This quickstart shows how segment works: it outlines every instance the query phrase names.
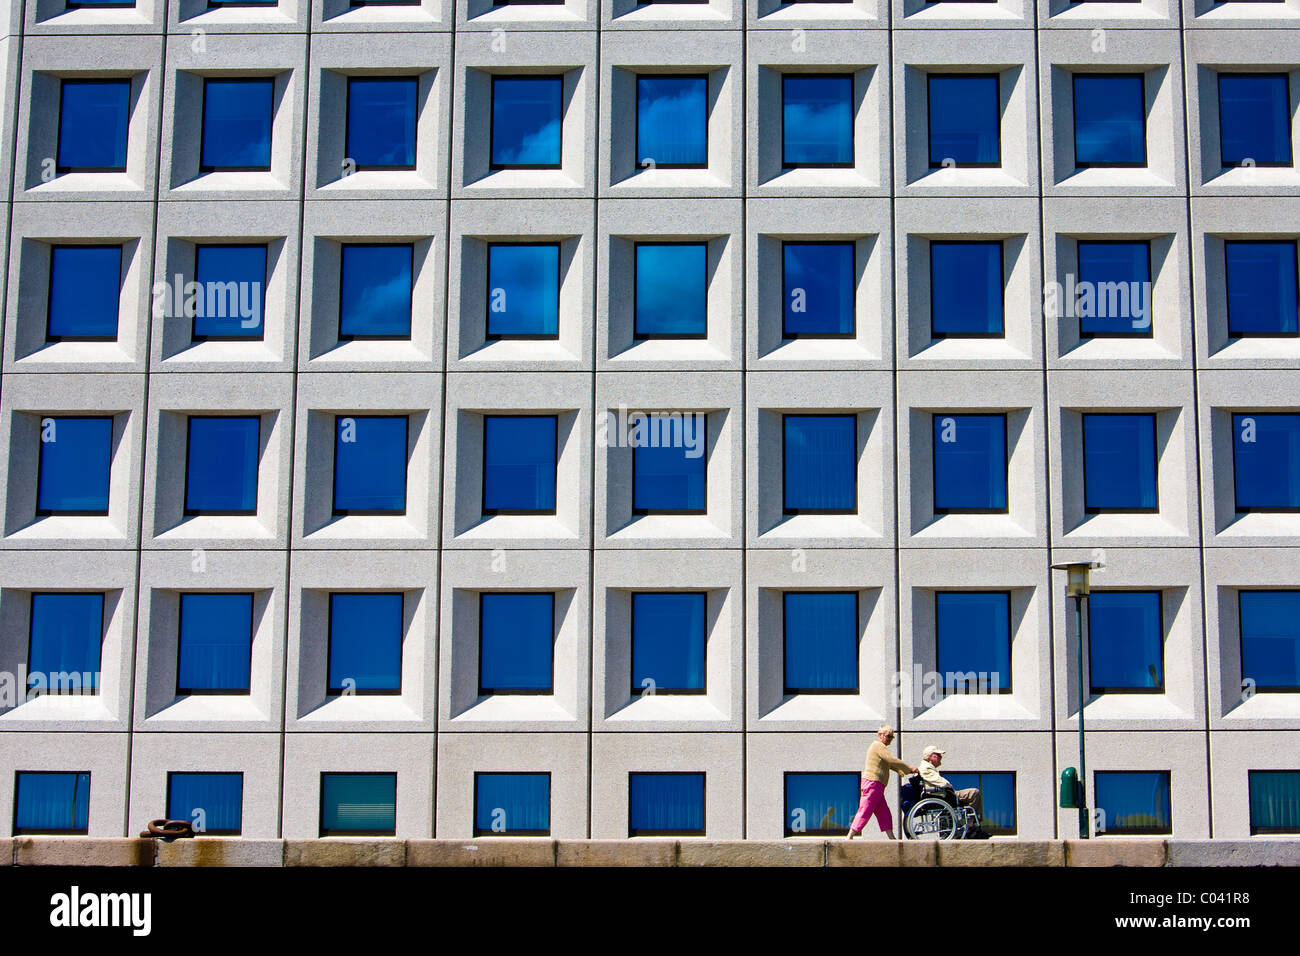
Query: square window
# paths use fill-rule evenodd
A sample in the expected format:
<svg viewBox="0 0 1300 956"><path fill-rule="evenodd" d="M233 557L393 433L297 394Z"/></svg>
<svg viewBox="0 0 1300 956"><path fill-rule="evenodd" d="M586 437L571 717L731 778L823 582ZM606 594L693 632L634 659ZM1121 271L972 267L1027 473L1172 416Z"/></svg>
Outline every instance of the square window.
<svg viewBox="0 0 1300 956"><path fill-rule="evenodd" d="M270 170L274 82L272 78L240 79L208 77L204 79L203 120L200 171L247 171Z"/></svg>
<svg viewBox="0 0 1300 956"><path fill-rule="evenodd" d="M357 514L361 515L404 514L406 509L408 418L404 416L337 416L334 469L333 514L338 515Z"/></svg>
<svg viewBox="0 0 1300 956"><path fill-rule="evenodd" d="M121 279L121 246L56 246L51 249L46 339L50 342L66 341L112 341L117 338Z"/></svg>
<svg viewBox="0 0 1300 956"><path fill-rule="evenodd" d="M191 821L196 833L211 836L237 836L242 834L242 807L243 773L189 772L169 772L167 780L167 813L169 819Z"/></svg>
<svg viewBox="0 0 1300 956"><path fill-rule="evenodd" d="M1092 513L1115 511L1128 512L1154 512L1158 510L1157 461L1155 442L1155 416L1151 414L1086 414L1082 416L1085 501L1085 512Z"/></svg>
<svg viewBox="0 0 1300 956"><path fill-rule="evenodd" d="M629 836L704 836L705 816L705 773L643 773L631 772L629 776Z"/></svg>
<svg viewBox="0 0 1300 956"><path fill-rule="evenodd" d="M1106 834L1167 835L1172 833L1171 815L1170 773L1166 771L1097 771L1094 776L1096 806L1102 815L1097 835Z"/></svg>
<svg viewBox="0 0 1300 956"><path fill-rule="evenodd" d="M354 162L356 169L398 170L415 168L417 79L413 77L348 77L346 157Z"/></svg>
<svg viewBox="0 0 1300 956"><path fill-rule="evenodd" d="M856 418L852 415L803 415L783 415L783 508L785 514L820 514L853 513L857 507L856 468L857 460Z"/></svg>
<svg viewBox="0 0 1300 956"><path fill-rule="evenodd" d="M411 325L414 253L412 244L344 244L341 248L339 339L411 339Z"/></svg>
<svg viewBox="0 0 1300 956"><path fill-rule="evenodd" d="M250 689L251 650L253 626L253 597L251 593L185 593L180 595L179 636L179 658L177 674L177 694L248 694Z"/></svg>
<svg viewBox="0 0 1300 956"><path fill-rule="evenodd" d="M1160 693L1164 692L1163 623L1160 591L1094 591L1088 599L1088 624L1090 692L1094 694L1147 692Z"/></svg>
<svg viewBox="0 0 1300 956"><path fill-rule="evenodd" d="M686 413L676 417L650 420L652 438L648 444L639 442L633 446L633 514L663 513L684 514L701 514L706 512L707 420L706 415Z"/></svg>
<svg viewBox="0 0 1300 956"><path fill-rule="evenodd" d="M1144 78L1142 74L1087 74L1073 74L1074 146L1076 166L1137 167L1146 165L1145 97Z"/></svg>
<svg viewBox="0 0 1300 956"><path fill-rule="evenodd" d="M851 337L855 336L855 302L856 254L853 242L783 242L783 338Z"/></svg>
<svg viewBox="0 0 1300 956"><path fill-rule="evenodd" d="M505 76L493 75L492 80L492 103L490 161L492 169L558 169L561 165L562 123L562 76Z"/></svg>
<svg viewBox="0 0 1300 956"><path fill-rule="evenodd" d="M560 247L558 243L510 243L488 245L487 328L486 336L489 340L503 338L558 339L560 273Z"/></svg>
<svg viewBox="0 0 1300 956"><path fill-rule="evenodd" d="M1075 306L1080 322L1080 337L1152 336L1151 310L1152 290L1150 263L1150 244L1146 241L1081 241L1077 241L1078 278L1078 301Z"/></svg>
<svg viewBox="0 0 1300 956"><path fill-rule="evenodd" d="M858 773L818 772L795 773L787 771L784 775L785 836L842 836L846 834L858 808L859 800L860 777Z"/></svg>
<svg viewBox="0 0 1300 956"><path fill-rule="evenodd" d="M200 245L195 248L195 280L199 288L195 299L192 337L194 341L215 340L262 340L264 333L265 290L267 275L267 245Z"/></svg>
<svg viewBox="0 0 1300 956"><path fill-rule="evenodd" d="M474 777L475 809L474 836L547 836L550 832L550 773L493 773L475 772Z"/></svg>
<svg viewBox="0 0 1300 956"><path fill-rule="evenodd" d="M62 593L35 593L31 594L28 669L28 690L33 692L39 689L47 693L98 693L101 661L104 595L100 593Z"/></svg>
<svg viewBox="0 0 1300 956"><path fill-rule="evenodd" d="M480 593L479 694L549 694L553 692L554 643L554 595L550 593Z"/></svg>
<svg viewBox="0 0 1300 956"><path fill-rule="evenodd" d="M782 163L784 168L848 168L854 166L853 111L853 79L851 75L785 74L782 78L783 111L782 116Z"/></svg>
<svg viewBox="0 0 1300 956"><path fill-rule="evenodd" d="M15 835L83 835L88 833L88 821L90 776L89 772L44 772L18 771L15 780L15 806L13 831Z"/></svg>
<svg viewBox="0 0 1300 956"><path fill-rule="evenodd" d="M1250 682L1256 692L1300 693L1300 591L1239 591L1242 679Z"/></svg>
<svg viewBox="0 0 1300 956"><path fill-rule="evenodd" d="M1233 415L1233 442L1235 503L1237 512L1261 511L1284 512L1300 510L1300 414L1240 413Z"/></svg>
<svg viewBox="0 0 1300 956"><path fill-rule="evenodd" d="M1224 166L1238 166L1249 160L1256 166L1290 166L1292 162L1291 119L1289 84L1287 74L1219 74L1218 82L1221 161Z"/></svg>
<svg viewBox="0 0 1300 956"><path fill-rule="evenodd" d="M636 243L635 248L634 273L635 299L634 338L640 340L655 338L705 338L707 334L707 298L708 272L706 243Z"/></svg>
<svg viewBox="0 0 1300 956"><path fill-rule="evenodd" d="M702 592L653 592L632 594L632 672L631 691L634 696L646 693L704 694L706 690L706 594Z"/></svg>
<svg viewBox="0 0 1300 956"><path fill-rule="evenodd" d="M1248 783L1251 835L1300 833L1300 770L1249 770Z"/></svg>
<svg viewBox="0 0 1300 956"><path fill-rule="evenodd" d="M196 417L189 418L188 430L185 514L256 514L260 434L260 419L256 417Z"/></svg>
<svg viewBox="0 0 1300 956"><path fill-rule="evenodd" d="M43 419L39 449L37 515L107 515L112 447L113 419L109 417L60 417Z"/></svg>
<svg viewBox="0 0 1300 956"><path fill-rule="evenodd" d="M858 689L859 644L858 599L856 592L785 592L783 597L784 645L784 694L856 693Z"/></svg>
<svg viewBox="0 0 1300 956"><path fill-rule="evenodd" d="M998 74L929 74L928 81L929 163L931 168L950 166L994 167L1000 165L1000 102L999 79Z"/></svg>
<svg viewBox="0 0 1300 956"><path fill-rule="evenodd" d="M1008 509L1007 486L1006 416L1002 414L935 414L933 418L934 478L934 506L936 512L1006 513Z"/></svg>
<svg viewBox="0 0 1300 956"><path fill-rule="evenodd" d="M944 694L973 693L1011 693L1011 659L1010 593L1005 591L991 592L939 592L935 593L937 664Z"/></svg>
<svg viewBox="0 0 1300 956"><path fill-rule="evenodd" d="M554 514L556 508L557 416L510 416L484 415L483 514Z"/></svg>
<svg viewBox="0 0 1300 956"><path fill-rule="evenodd" d="M394 836L396 828L396 773L336 773L322 772L321 777L321 797L320 836Z"/></svg>
<svg viewBox="0 0 1300 956"><path fill-rule="evenodd" d="M980 790L983 810L979 826L991 835L1007 836L1016 834L1015 772L953 772L945 775L955 790L974 788Z"/></svg>
<svg viewBox="0 0 1300 956"><path fill-rule="evenodd" d="M1295 241L1224 241L1228 332L1232 336L1296 335L1299 331L1300 302L1297 295L1297 258Z"/></svg>
<svg viewBox="0 0 1300 956"><path fill-rule="evenodd" d="M703 168L708 166L708 76L683 76L655 75L637 77L637 145L636 160L639 165L651 164L663 168Z"/></svg>
<svg viewBox="0 0 1300 956"><path fill-rule="evenodd" d="M64 79L61 83L57 172L125 172L126 166L130 88L130 80L92 80Z"/></svg>
<svg viewBox="0 0 1300 956"><path fill-rule="evenodd" d="M1004 335L1003 247L1000 241L969 242L963 241L931 241L930 246L930 260L931 331L934 338L957 337L1000 337Z"/></svg>
<svg viewBox="0 0 1300 956"><path fill-rule="evenodd" d="M327 694L396 694L401 692L401 669L404 614L402 592L389 593L331 593L329 605L329 637Z"/></svg>

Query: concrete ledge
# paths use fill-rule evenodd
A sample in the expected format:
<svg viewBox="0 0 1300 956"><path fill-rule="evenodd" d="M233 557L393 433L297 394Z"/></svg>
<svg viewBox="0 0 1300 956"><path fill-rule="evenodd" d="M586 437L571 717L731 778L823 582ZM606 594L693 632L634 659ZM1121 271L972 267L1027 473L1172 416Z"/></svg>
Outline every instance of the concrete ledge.
<svg viewBox="0 0 1300 956"><path fill-rule="evenodd" d="M1250 840L1207 840L1193 841L1169 842L1168 864L1172 866L1216 866L1220 867L1261 866L1300 866L1300 841L1287 840L1254 841Z"/></svg>
<svg viewBox="0 0 1300 956"><path fill-rule="evenodd" d="M0 839L0 851L3 861L0 865L14 865L16 862L16 850L17 840L12 838Z"/></svg>
<svg viewBox="0 0 1300 956"><path fill-rule="evenodd" d="M1065 840L1065 865L1073 867L1162 867L1166 865L1168 843L1164 840L1090 839L1090 840Z"/></svg>
<svg viewBox="0 0 1300 956"><path fill-rule="evenodd" d="M405 865L406 851L406 841L393 839L385 840L320 839L316 840L289 840L285 842L284 866L353 867L386 866L399 867Z"/></svg>
<svg viewBox="0 0 1300 956"><path fill-rule="evenodd" d="M796 842L774 841L683 841L678 844L678 866L778 867L801 866L822 867L825 861L825 842L802 841Z"/></svg>
<svg viewBox="0 0 1300 956"><path fill-rule="evenodd" d="M155 862L156 841L152 839L125 838L47 837L20 837L15 840L14 864L21 866L71 866L84 867L107 866L153 866Z"/></svg>
<svg viewBox="0 0 1300 956"><path fill-rule="evenodd" d="M921 841L904 840L898 841L899 853L899 865L907 867L931 867L939 865L937 841Z"/></svg>
<svg viewBox="0 0 1300 956"><path fill-rule="evenodd" d="M901 866L902 847L907 845L900 841L856 839L852 841L845 839L833 839L827 841L827 865L832 867L849 866L878 867L897 867Z"/></svg>
<svg viewBox="0 0 1300 956"><path fill-rule="evenodd" d="M938 865L946 867L997 866L1063 867L1065 863L1064 847L1060 841L1005 841L979 840L975 841L937 842L938 851Z"/></svg>
<svg viewBox="0 0 1300 956"><path fill-rule="evenodd" d="M438 840L428 839L407 841L406 865L426 867L554 867L556 863L556 841L548 839L525 839L491 838L479 840Z"/></svg>
<svg viewBox="0 0 1300 956"><path fill-rule="evenodd" d="M280 867L284 865L285 843L281 840L229 838L196 838L178 840L168 843L159 841L157 848L157 865L181 867Z"/></svg>
<svg viewBox="0 0 1300 956"><path fill-rule="evenodd" d="M609 840L557 840L556 862L558 866L617 866L656 867L675 866L677 859L677 841L652 839L622 840L613 839Z"/></svg>

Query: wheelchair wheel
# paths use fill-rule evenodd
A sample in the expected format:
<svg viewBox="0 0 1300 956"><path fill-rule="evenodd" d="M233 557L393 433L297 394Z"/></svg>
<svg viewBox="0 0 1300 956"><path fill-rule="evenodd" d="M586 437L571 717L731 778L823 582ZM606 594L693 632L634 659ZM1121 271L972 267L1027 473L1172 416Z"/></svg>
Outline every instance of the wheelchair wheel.
<svg viewBox="0 0 1300 956"><path fill-rule="evenodd" d="M935 798L927 798L919 801L910 809L905 818L904 825L907 835L913 839L930 839L949 840L955 837L959 828L964 828L964 821L959 822L956 811L946 802Z"/></svg>

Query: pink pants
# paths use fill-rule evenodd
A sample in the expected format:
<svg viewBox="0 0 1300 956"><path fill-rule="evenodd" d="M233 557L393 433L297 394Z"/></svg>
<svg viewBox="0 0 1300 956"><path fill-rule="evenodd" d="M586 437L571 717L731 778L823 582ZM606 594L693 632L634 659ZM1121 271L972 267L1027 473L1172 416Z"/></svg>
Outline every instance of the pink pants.
<svg viewBox="0 0 1300 956"><path fill-rule="evenodd" d="M874 815L882 832L892 831L893 820L885 797L885 784L873 780L863 782L861 788L861 798L860 805L849 830L855 835L860 834L870 818Z"/></svg>

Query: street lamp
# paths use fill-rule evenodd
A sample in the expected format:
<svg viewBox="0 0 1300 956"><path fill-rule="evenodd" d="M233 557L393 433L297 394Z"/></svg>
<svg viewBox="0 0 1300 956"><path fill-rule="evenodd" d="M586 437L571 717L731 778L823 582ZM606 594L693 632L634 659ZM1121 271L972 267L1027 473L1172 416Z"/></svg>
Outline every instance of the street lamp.
<svg viewBox="0 0 1300 956"><path fill-rule="evenodd" d="M1086 702L1084 676L1082 605L1090 593L1090 569L1105 566L1100 560L1052 565L1052 569L1067 571L1067 597L1074 598L1075 606L1077 645L1077 671L1079 710L1078 715L1079 749L1079 769L1074 785L1073 805L1077 805L1079 813L1079 839L1089 839L1090 830L1086 800L1086 771L1084 725L1084 708ZM1066 781L1070 774L1068 767L1063 775L1062 790L1062 806L1071 806L1066 800Z"/></svg>

